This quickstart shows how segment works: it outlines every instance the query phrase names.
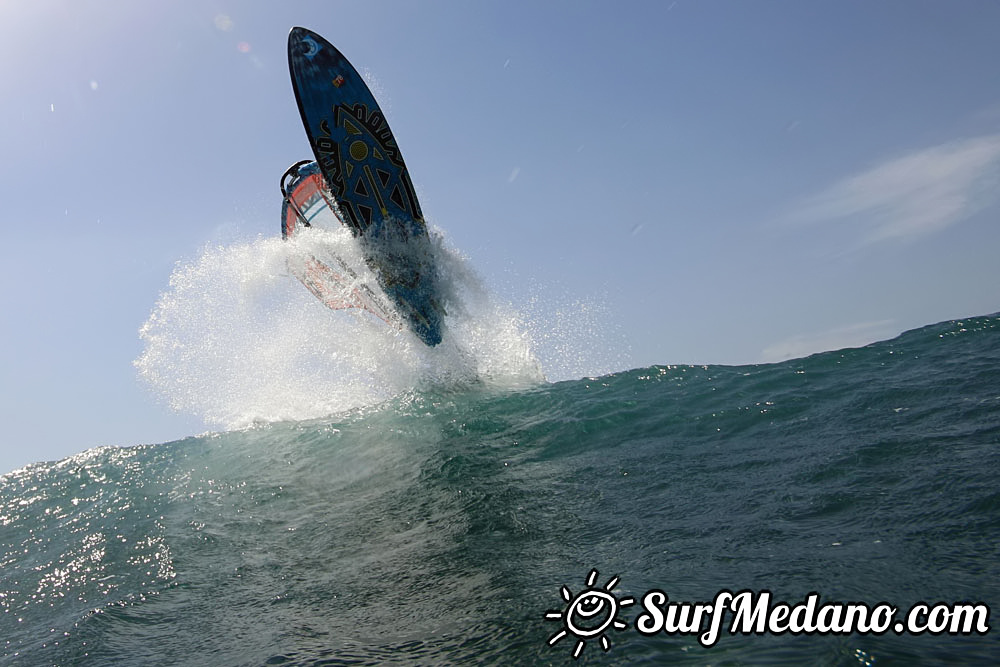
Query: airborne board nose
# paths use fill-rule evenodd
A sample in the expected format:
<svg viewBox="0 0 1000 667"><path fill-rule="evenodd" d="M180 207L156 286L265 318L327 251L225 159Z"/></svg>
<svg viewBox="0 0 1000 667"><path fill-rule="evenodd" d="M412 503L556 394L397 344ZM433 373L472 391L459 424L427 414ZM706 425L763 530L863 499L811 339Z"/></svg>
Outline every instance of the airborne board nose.
<svg viewBox="0 0 1000 667"><path fill-rule="evenodd" d="M430 255L425 268L416 268L414 261L421 248L430 242L413 184L394 136L374 96L356 69L333 45L311 30L295 26L289 33L288 56L292 86L302 121L332 208L341 221L357 236L364 234L371 243L364 251L368 262L375 268L380 286L414 333L431 347L441 341L442 315L433 303L439 300L437 270ZM394 243L397 226L405 231L405 246L400 257L377 249Z"/></svg>

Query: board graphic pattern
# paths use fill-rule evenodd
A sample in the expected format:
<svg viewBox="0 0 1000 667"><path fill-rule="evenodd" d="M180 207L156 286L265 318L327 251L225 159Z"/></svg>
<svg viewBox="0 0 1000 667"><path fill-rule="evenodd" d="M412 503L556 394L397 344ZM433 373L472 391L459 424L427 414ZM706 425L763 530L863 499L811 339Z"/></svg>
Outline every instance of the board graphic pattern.
<svg viewBox="0 0 1000 667"><path fill-rule="evenodd" d="M318 164L332 194L340 205L344 220L356 233L365 232L373 223L379 228L390 217L408 221L411 234L426 233L422 213L404 161L395 139L384 116L360 75L339 51L316 34L301 28L294 28L290 37L289 48L290 67L300 111ZM339 100L330 105L331 98Z"/></svg>
<svg viewBox="0 0 1000 667"><path fill-rule="evenodd" d="M330 207L360 240L368 265L375 271L379 284L396 307L412 331L428 345L438 345L442 336L443 309L437 301L437 272L432 260L431 243L413 185L397 143L381 110L360 74L339 51L316 33L297 27L290 32L288 47L290 73L300 114L323 180L331 198ZM283 216L283 229L287 232L288 216Z"/></svg>

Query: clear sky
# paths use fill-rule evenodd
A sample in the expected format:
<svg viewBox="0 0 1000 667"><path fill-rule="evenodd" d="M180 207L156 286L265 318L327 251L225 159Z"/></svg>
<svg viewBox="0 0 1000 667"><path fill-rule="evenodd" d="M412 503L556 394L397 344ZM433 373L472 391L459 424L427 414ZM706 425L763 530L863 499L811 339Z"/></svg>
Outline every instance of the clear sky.
<svg viewBox="0 0 1000 667"><path fill-rule="evenodd" d="M556 301L597 303L614 330L606 344L621 345L625 368L670 363L757 363L872 342L924 324L1000 310L1000 75L1000 4L992 1L848 0L832 3L767 0L621 2L432 0L304 2L16 0L0 3L0 189L6 242L0 248L2 391L0 472L97 446L161 442L206 430L197 415L174 414L142 384L132 363L143 350L138 334L178 261L194 259L205 245L280 234L277 179L288 164L310 155L287 77L286 37L297 24L323 34L371 78L409 166L425 212L499 294L516 302L549 291Z"/></svg>

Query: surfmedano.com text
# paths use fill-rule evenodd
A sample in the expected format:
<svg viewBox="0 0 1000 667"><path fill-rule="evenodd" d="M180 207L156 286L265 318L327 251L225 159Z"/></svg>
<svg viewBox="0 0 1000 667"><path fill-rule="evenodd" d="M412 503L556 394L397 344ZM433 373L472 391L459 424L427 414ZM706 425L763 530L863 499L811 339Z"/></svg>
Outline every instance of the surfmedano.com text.
<svg viewBox="0 0 1000 667"><path fill-rule="evenodd" d="M814 592L807 595L803 601L793 605L783 602L772 603L772 594L769 590L732 592L728 590L719 591L711 603L672 602L662 590L654 589L645 593L640 600L643 612L638 615L634 624L637 631L644 635L654 635L661 632L670 635L698 635L698 642L707 649L718 641L726 616L730 617L728 634L862 634L881 635L891 630L897 634L930 634L985 635L989 630L989 606L982 603L932 604L916 603L900 616L897 607L885 601L871 606L862 602L848 603L833 602L820 604L820 595Z"/></svg>

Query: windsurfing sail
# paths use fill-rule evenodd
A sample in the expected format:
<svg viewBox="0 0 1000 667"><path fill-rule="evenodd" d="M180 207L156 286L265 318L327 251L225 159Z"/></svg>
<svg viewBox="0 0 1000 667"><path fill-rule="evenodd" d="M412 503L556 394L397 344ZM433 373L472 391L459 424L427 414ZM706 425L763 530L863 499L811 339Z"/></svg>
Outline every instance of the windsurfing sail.
<svg viewBox="0 0 1000 667"><path fill-rule="evenodd" d="M385 297L359 278L358 272L350 267L340 256L331 250L317 247L314 253L289 257L289 269L317 298L331 309L362 308L397 328L404 328L404 322ZM306 160L292 165L281 178L280 187L283 196L282 217L282 238L289 239L301 230L315 226L319 229L331 230L340 225L339 218L335 215L336 205L325 187L316 163Z"/></svg>

